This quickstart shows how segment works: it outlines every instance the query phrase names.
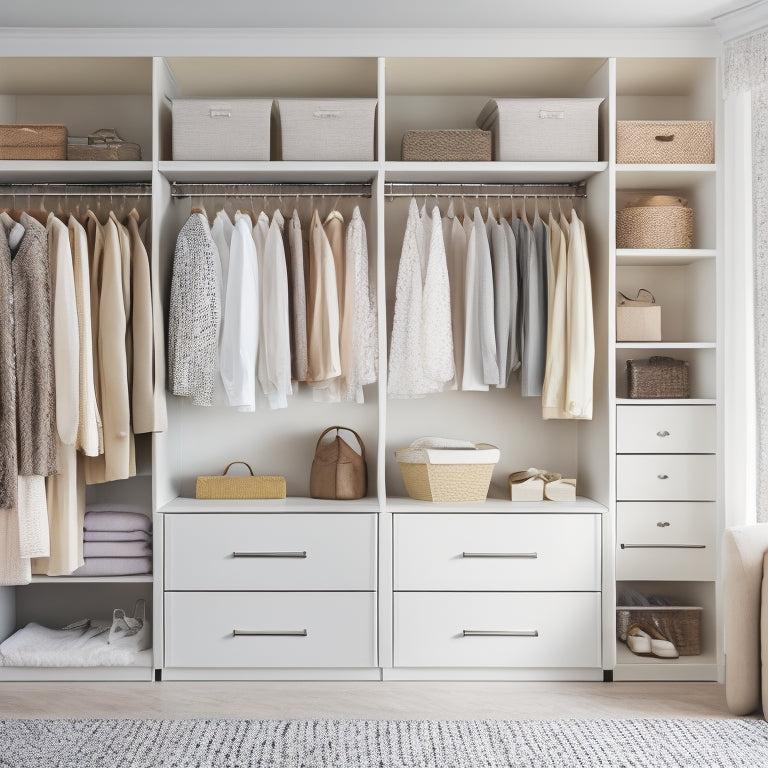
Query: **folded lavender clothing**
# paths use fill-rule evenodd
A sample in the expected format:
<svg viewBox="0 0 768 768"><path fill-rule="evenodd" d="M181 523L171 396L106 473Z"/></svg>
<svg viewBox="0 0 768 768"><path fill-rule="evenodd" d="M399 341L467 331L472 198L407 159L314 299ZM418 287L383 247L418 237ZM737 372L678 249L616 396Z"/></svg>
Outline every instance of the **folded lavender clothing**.
<svg viewBox="0 0 768 768"><path fill-rule="evenodd" d="M151 531L152 523L151 518L140 512L125 510L114 510L109 511L100 509L87 511L84 518L84 531Z"/></svg>
<svg viewBox="0 0 768 768"><path fill-rule="evenodd" d="M152 534L146 531L84 531L83 542L152 542Z"/></svg>
<svg viewBox="0 0 768 768"><path fill-rule="evenodd" d="M84 565L73 572L73 576L93 577L98 576L138 575L152 572L152 557L98 557L96 558L86 558Z"/></svg>
<svg viewBox="0 0 768 768"><path fill-rule="evenodd" d="M86 561L90 558L136 558L151 557L152 549L150 542L140 541L121 541L117 542L109 541L101 541L95 542L85 541L83 551Z"/></svg>
<svg viewBox="0 0 768 768"><path fill-rule="evenodd" d="M113 503L88 503L86 506L86 512L90 511L99 512L136 512L146 514L149 512L149 507L145 505L126 503Z"/></svg>

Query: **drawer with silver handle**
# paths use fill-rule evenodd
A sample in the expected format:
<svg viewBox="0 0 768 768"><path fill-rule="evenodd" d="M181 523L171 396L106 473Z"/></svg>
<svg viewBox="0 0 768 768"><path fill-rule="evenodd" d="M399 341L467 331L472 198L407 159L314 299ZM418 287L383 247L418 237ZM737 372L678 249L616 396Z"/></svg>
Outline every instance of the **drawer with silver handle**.
<svg viewBox="0 0 768 768"><path fill-rule="evenodd" d="M617 500L622 501L666 500L673 501L713 501L716 497L717 476L716 455L631 455L623 454L616 457L616 476Z"/></svg>
<svg viewBox="0 0 768 768"><path fill-rule="evenodd" d="M600 638L600 594L595 592L551 593L451 593L401 592L394 595L394 666L403 667L599 667L601 663Z"/></svg>
<svg viewBox="0 0 768 768"><path fill-rule="evenodd" d="M359 514L165 514L165 590L375 590L376 556L376 515Z"/></svg>
<svg viewBox="0 0 768 768"><path fill-rule="evenodd" d="M479 591L526 590L596 590L600 588L600 542L601 520L598 514L565 513L557 514L422 514L405 513L394 515L394 590L474 590Z"/></svg>
<svg viewBox="0 0 768 768"><path fill-rule="evenodd" d="M622 405L617 407L617 453L715 453L717 448L716 427L716 408L712 405Z"/></svg>
<svg viewBox="0 0 768 768"><path fill-rule="evenodd" d="M716 505L711 502L620 502L617 506L617 533L616 575L618 580L714 580L716 576Z"/></svg>
<svg viewBox="0 0 768 768"><path fill-rule="evenodd" d="M375 594L368 592L260 593L238 592L166 592L165 597L165 657L167 666L196 668L215 667L243 668L266 667L370 667L376 664L376 637Z"/></svg>

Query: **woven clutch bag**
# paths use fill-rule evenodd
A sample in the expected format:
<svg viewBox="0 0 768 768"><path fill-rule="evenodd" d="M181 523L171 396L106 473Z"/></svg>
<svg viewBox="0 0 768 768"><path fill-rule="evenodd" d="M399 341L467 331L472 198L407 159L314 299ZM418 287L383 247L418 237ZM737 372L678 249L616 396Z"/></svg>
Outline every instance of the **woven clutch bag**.
<svg viewBox="0 0 768 768"><path fill-rule="evenodd" d="M0 159L47 160L67 160L67 127L62 124L2 124L0 128Z"/></svg>
<svg viewBox="0 0 768 768"><path fill-rule="evenodd" d="M196 498L201 499L274 499L286 497L286 481L284 476L255 476L251 467L245 462L231 462L220 476L198 476L196 484ZM227 471L235 464L244 464L251 474L240 476L228 476Z"/></svg>

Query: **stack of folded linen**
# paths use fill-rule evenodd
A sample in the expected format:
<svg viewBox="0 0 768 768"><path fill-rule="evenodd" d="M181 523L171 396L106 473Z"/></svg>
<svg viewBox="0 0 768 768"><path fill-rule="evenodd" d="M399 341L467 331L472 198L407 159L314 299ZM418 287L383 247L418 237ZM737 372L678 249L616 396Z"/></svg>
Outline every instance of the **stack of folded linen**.
<svg viewBox="0 0 768 768"><path fill-rule="evenodd" d="M152 548L151 519L139 506L124 504L93 504L87 506L84 522L84 565L75 571L73 575L90 577L97 576L113 576L152 573Z"/></svg>

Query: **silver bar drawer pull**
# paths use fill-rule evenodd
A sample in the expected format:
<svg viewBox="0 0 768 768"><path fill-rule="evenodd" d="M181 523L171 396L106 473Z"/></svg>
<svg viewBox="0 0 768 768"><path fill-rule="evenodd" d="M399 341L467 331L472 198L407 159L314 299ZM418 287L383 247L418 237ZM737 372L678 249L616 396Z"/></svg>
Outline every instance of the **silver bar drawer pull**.
<svg viewBox="0 0 768 768"><path fill-rule="evenodd" d="M492 630L470 630L464 629L461 636L468 637L538 637L539 635L538 630L513 630L509 631L501 630L496 631Z"/></svg>
<svg viewBox="0 0 768 768"><path fill-rule="evenodd" d="M232 553L234 558L291 558L304 559L308 556L306 551L288 551L282 552L278 551L272 552L240 552L236 551Z"/></svg>
<svg viewBox="0 0 768 768"><path fill-rule="evenodd" d="M623 549L654 549L658 548L663 549L705 549L707 545L699 544L625 544L623 543L619 546Z"/></svg>
<svg viewBox="0 0 768 768"><path fill-rule="evenodd" d="M670 432L666 430L661 430L656 433L658 437L662 438L666 437L670 435Z"/></svg>
<svg viewBox="0 0 768 768"><path fill-rule="evenodd" d="M539 553L535 552L530 552L508 553L500 552L496 553L490 552L462 552L462 558L488 558L517 559L537 559Z"/></svg>
<svg viewBox="0 0 768 768"><path fill-rule="evenodd" d="M262 637L283 636L308 637L307 629L299 630L245 630L233 629L232 633L233 637L244 636L258 636Z"/></svg>

